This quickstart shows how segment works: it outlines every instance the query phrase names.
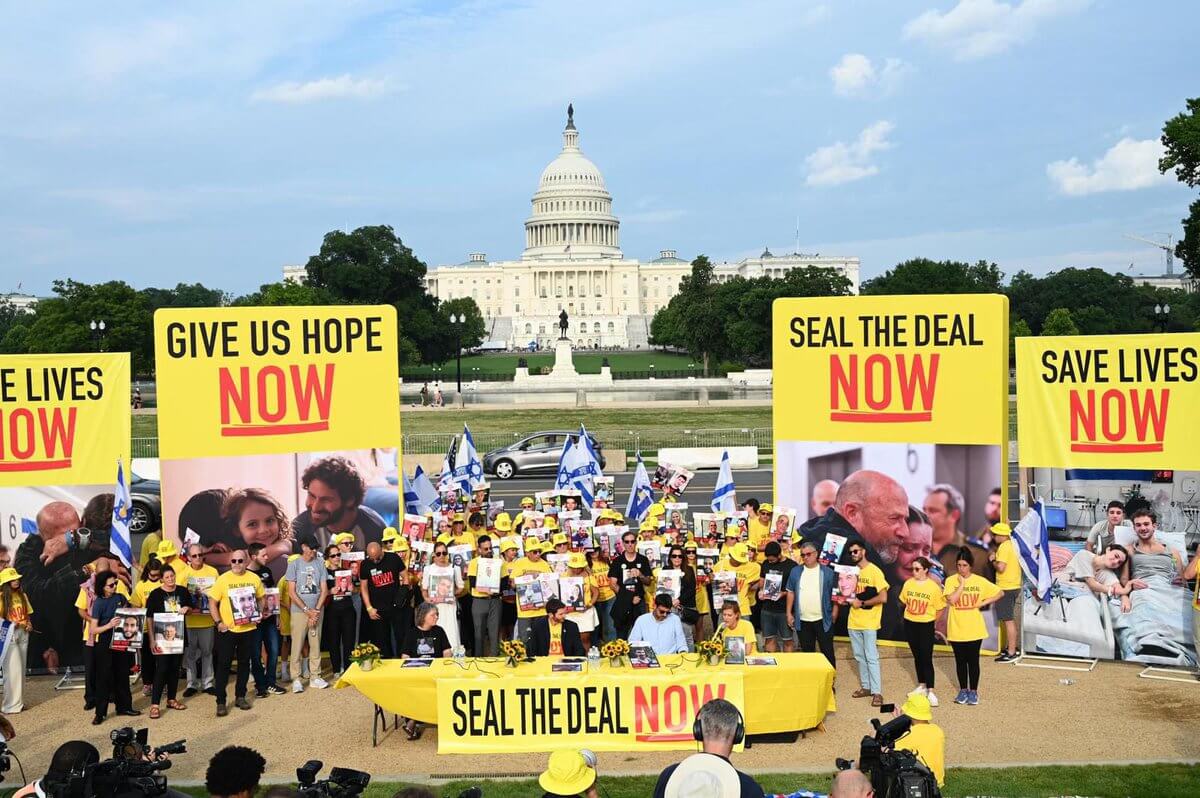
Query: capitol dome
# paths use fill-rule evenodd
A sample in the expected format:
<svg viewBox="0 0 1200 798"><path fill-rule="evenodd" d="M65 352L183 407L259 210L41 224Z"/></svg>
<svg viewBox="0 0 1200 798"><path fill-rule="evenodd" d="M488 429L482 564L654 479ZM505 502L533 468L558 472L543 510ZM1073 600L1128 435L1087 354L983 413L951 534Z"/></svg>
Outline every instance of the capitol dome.
<svg viewBox="0 0 1200 798"><path fill-rule="evenodd" d="M579 135L573 120L573 107L568 105L568 121L563 133L563 146L559 154L542 172L537 190L532 199L532 213L525 223L526 233L525 259L550 258L601 257L622 258L619 246L619 221L612 214L612 201L599 168L583 154L578 145Z"/></svg>

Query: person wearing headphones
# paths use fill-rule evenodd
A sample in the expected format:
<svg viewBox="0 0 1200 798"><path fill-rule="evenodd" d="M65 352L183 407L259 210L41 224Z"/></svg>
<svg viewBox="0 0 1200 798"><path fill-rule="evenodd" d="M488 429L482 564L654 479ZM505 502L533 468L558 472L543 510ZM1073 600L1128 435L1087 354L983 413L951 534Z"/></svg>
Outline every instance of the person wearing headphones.
<svg viewBox="0 0 1200 798"><path fill-rule="evenodd" d="M73 740L60 745L53 755L46 773L43 777L19 789L13 794L14 798L21 798L52 795L66 786L70 781L73 774L82 775L87 767L100 761L99 751L87 741Z"/></svg>
<svg viewBox="0 0 1200 798"><path fill-rule="evenodd" d="M764 798L764 791L750 776L735 769L729 760L734 747L744 741L745 733L744 719L736 706L723 699L712 699L702 706L693 725L693 738L701 744L701 752L688 757L683 762L668 766L660 775L653 794L654 798L682 798L694 795L709 795L724 798Z"/></svg>
<svg viewBox="0 0 1200 798"><path fill-rule="evenodd" d="M550 756L546 770L539 776L538 783L544 791L542 798L600 798L597 789L598 778L596 770L597 763L596 754L586 749L576 751L562 750L553 752Z"/></svg>

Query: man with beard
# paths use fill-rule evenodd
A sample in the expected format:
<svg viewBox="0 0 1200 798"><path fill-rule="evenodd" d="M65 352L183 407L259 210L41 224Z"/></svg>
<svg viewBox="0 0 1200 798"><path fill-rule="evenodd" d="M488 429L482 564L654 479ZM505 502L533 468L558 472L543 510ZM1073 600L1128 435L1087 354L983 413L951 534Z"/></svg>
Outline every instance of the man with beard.
<svg viewBox="0 0 1200 798"><path fill-rule="evenodd" d="M295 552L300 553L298 542L311 534L321 551L328 547L334 535L341 533L354 534L353 550L363 551L370 542L381 542L383 531L387 525L379 514L362 504L365 493L365 484L360 474L348 460L339 456L331 456L313 462L303 472L301 482L306 493L305 502L306 509L292 521L293 539L297 541Z"/></svg>
<svg viewBox="0 0 1200 798"><path fill-rule="evenodd" d="M41 645L41 665L52 672L56 672L61 663L78 665L82 660L81 628L73 607L81 585L92 575L86 566L109 549L109 534L106 528L91 532L83 527L79 513L68 502L54 501L45 505L36 515L37 533L26 536L13 556L13 566L22 576L22 587L43 622L37 624ZM122 581L129 583L129 574L121 564L114 564L113 569Z"/></svg>
<svg viewBox="0 0 1200 798"><path fill-rule="evenodd" d="M835 480L825 479L816 483L812 489L810 504L813 518L820 518L834 505L839 485Z"/></svg>
<svg viewBox="0 0 1200 798"><path fill-rule="evenodd" d="M973 561L972 571L990 581L995 581L995 570L989 562L990 552L976 540L969 539L960 529L965 503L961 492L951 484L941 483L932 486L925 497L923 509L933 531L932 545L933 555L942 565L943 574L953 574L956 570L956 558L959 550L965 546L971 553Z"/></svg>
<svg viewBox="0 0 1200 798"><path fill-rule="evenodd" d="M821 551L828 533L847 537L841 561L849 565L848 552L851 542L865 544L869 561L879 566L889 584L899 584L896 566L901 548L909 538L909 506L906 491L896 480L880 472L861 469L849 475L839 486L833 506L820 518L808 522L801 530L805 541L812 543ZM890 597L884 606L880 639L903 640L902 610L898 602ZM845 634L844 619L835 630L836 634Z"/></svg>

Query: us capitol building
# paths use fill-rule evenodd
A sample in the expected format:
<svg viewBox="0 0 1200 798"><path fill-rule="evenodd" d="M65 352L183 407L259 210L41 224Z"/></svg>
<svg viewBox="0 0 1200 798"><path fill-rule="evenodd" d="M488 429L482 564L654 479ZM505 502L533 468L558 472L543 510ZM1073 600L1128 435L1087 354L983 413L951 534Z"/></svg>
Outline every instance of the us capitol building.
<svg viewBox="0 0 1200 798"><path fill-rule="evenodd" d="M525 248L519 260L488 261L483 253L470 254L466 263L430 267L426 279L427 290L441 301L470 296L480 308L489 329L487 342L516 349L533 343L551 348L559 335L558 316L564 308L570 317L568 335L574 347L647 348L651 318L676 294L681 279L691 271L690 262L676 256L676 250L665 249L648 262L625 258L620 247L619 223L601 171L582 153L570 106L560 154L543 170L524 229ZM835 268L846 274L857 292L859 281L859 258L795 254L777 256L766 250L759 257L714 265L715 279L723 282L735 277L783 277L790 269L808 266ZM284 279L303 278L304 266L284 268Z"/></svg>

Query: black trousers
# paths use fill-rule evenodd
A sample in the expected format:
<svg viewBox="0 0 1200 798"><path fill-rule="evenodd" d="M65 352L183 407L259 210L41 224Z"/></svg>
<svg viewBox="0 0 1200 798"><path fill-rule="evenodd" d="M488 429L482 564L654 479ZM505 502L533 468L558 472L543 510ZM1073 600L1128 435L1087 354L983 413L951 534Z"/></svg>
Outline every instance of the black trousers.
<svg viewBox="0 0 1200 798"><path fill-rule="evenodd" d="M468 594L457 599L459 619L460 643L465 649L468 656L482 656L482 652L474 652L474 624L472 614L472 597Z"/></svg>
<svg viewBox="0 0 1200 798"><path fill-rule="evenodd" d="M144 633L140 660L141 670L141 678L144 686L152 686L155 680L156 666L156 659L151 650L151 633Z"/></svg>
<svg viewBox="0 0 1200 798"><path fill-rule="evenodd" d="M960 689L977 690L980 676L980 652L982 640L955 642L950 643L954 653L958 681Z"/></svg>
<svg viewBox="0 0 1200 798"><path fill-rule="evenodd" d="M377 607L380 617L379 621L371 621L370 630L370 637L372 642L379 647L382 657L386 659L399 657L408 628L412 625L412 609L407 607L396 607L385 611Z"/></svg>
<svg viewBox="0 0 1200 798"><path fill-rule="evenodd" d="M799 645L802 652L811 653L815 652L818 648L830 664L836 668L835 653L832 630L832 625L829 631L825 631L823 621L800 621L798 630Z"/></svg>
<svg viewBox="0 0 1200 798"><path fill-rule="evenodd" d="M158 705L163 694L165 688L168 700L175 700L182 656L181 654L164 654L150 657L155 661L151 705Z"/></svg>
<svg viewBox="0 0 1200 798"><path fill-rule="evenodd" d="M228 683L233 661L236 657L237 665L234 698L239 699L246 696L251 670L252 647L254 636L252 632L239 633L230 631L224 633L217 631L214 648L216 661L214 684L217 705L226 705ZM304 644L302 640L292 644Z"/></svg>
<svg viewBox="0 0 1200 798"><path fill-rule="evenodd" d="M351 600L344 599L327 604L325 610L325 616L323 622L323 631L327 636L327 647L333 672L337 673L349 666L350 656L356 642L356 629L357 621L355 609Z"/></svg>
<svg viewBox="0 0 1200 798"><path fill-rule="evenodd" d="M132 709L132 698L129 680L131 664L131 655L122 651L113 651L108 646L112 640L101 637L94 648L94 662L95 682L94 693L96 717L104 717L108 713L110 694L117 712Z"/></svg>
<svg viewBox="0 0 1200 798"><path fill-rule="evenodd" d="M935 622L920 622L904 619L904 623L908 644L913 657L916 671L917 681L930 689L934 689L935 673L933 665L933 655Z"/></svg>

